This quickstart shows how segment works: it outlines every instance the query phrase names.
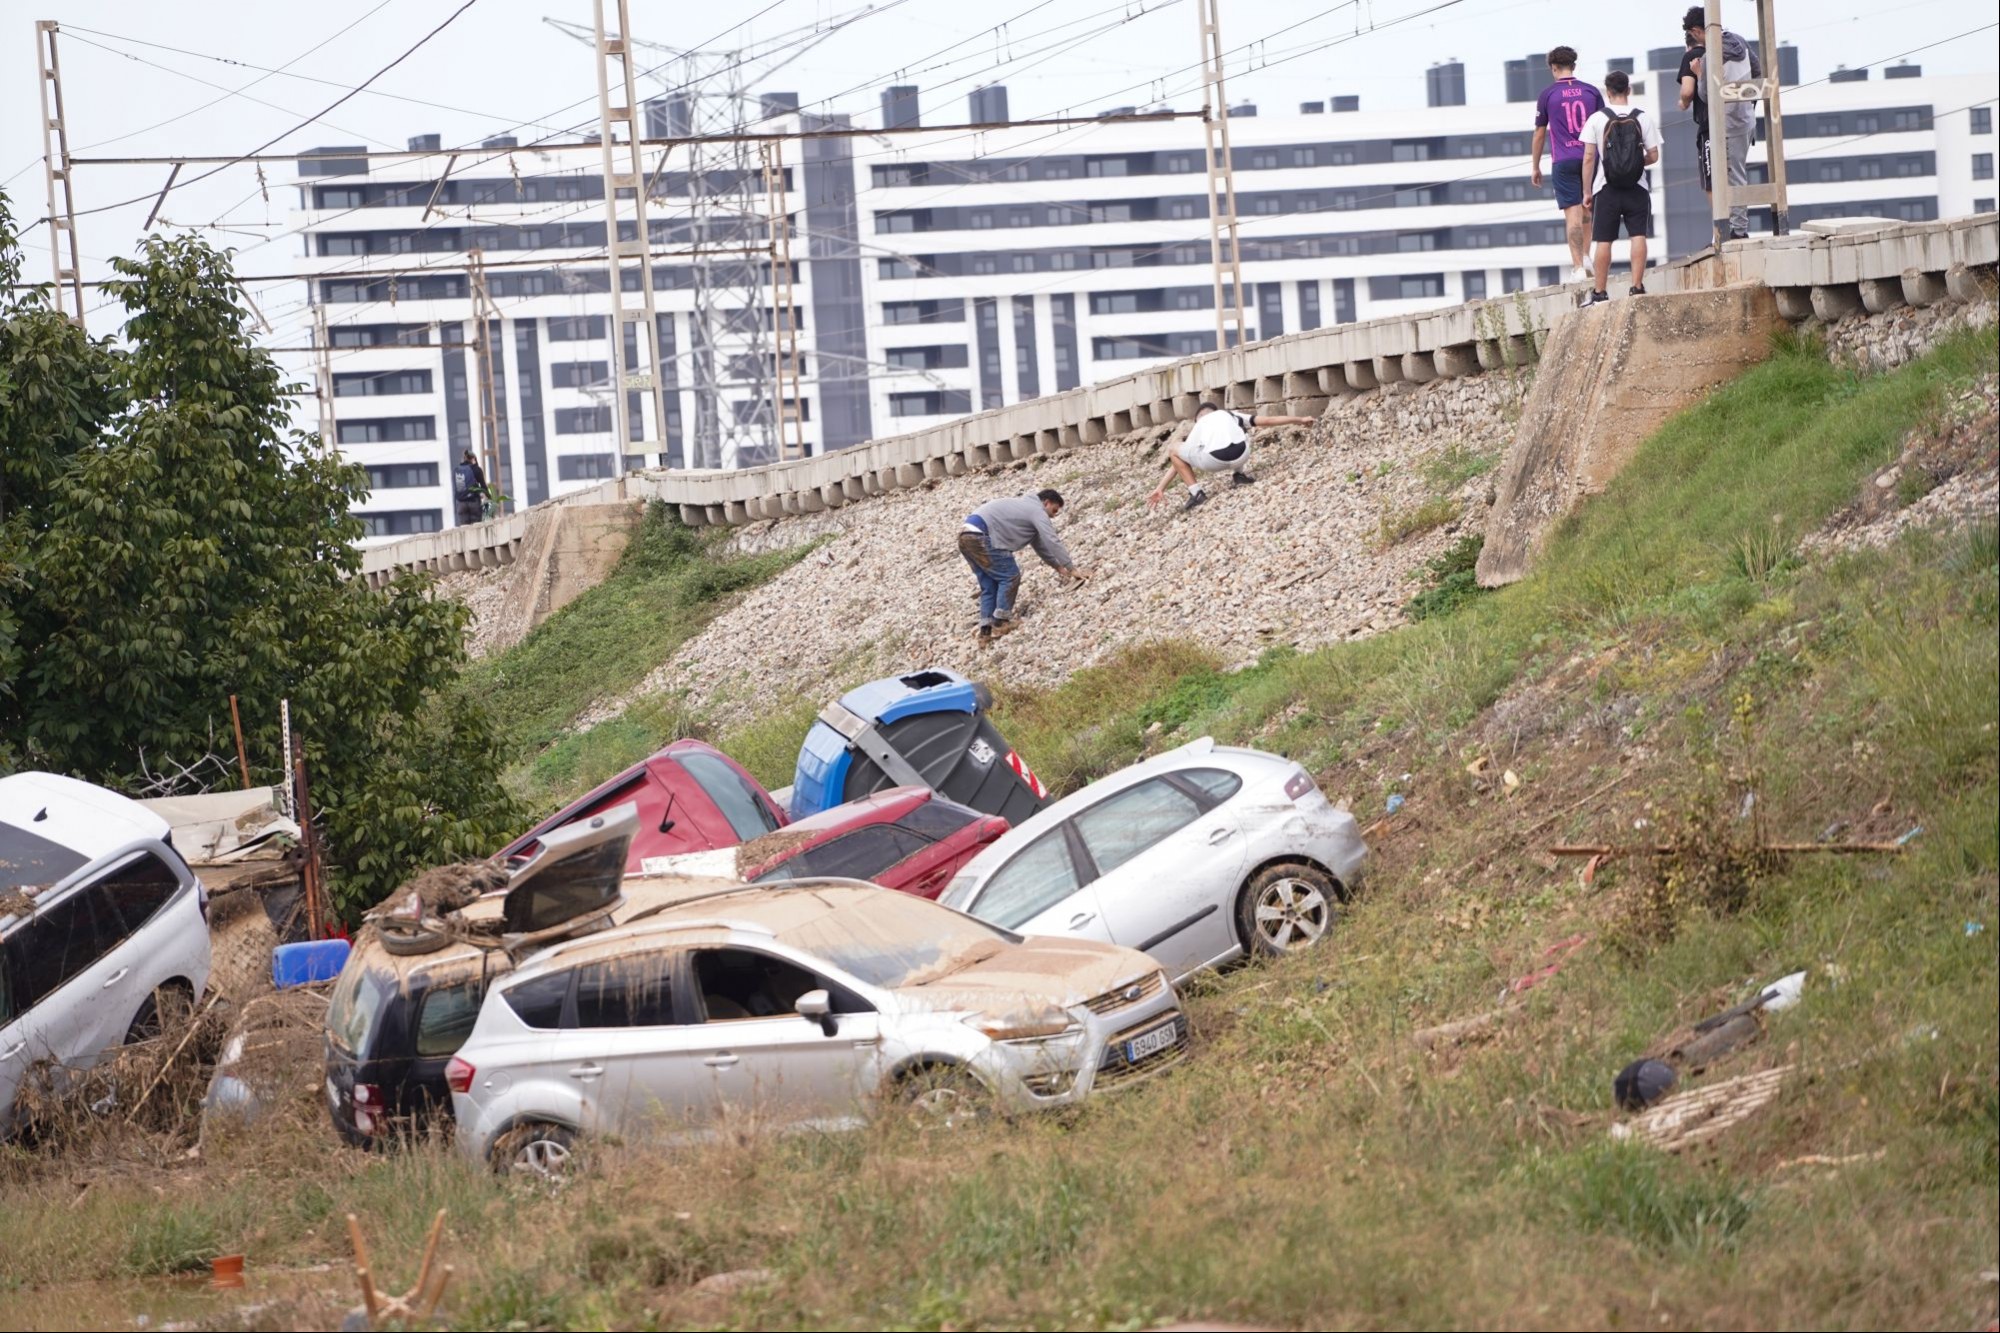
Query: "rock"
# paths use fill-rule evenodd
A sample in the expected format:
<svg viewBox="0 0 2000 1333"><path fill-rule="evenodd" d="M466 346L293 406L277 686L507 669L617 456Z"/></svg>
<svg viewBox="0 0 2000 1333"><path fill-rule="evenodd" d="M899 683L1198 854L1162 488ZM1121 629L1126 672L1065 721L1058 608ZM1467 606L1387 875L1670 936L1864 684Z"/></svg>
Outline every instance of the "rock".
<svg viewBox="0 0 2000 1333"><path fill-rule="evenodd" d="M732 1295L750 1289L771 1284L776 1279L772 1270L759 1268L728 1271L709 1275L696 1282L692 1288L693 1292L718 1295Z"/></svg>

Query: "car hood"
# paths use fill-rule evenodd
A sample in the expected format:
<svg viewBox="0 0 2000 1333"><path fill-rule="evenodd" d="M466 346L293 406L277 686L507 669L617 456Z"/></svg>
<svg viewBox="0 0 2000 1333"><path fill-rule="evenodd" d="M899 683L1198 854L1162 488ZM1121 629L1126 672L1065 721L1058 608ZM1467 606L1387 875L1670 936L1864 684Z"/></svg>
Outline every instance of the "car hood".
<svg viewBox="0 0 2000 1333"><path fill-rule="evenodd" d="M921 979L892 991L899 1004L915 1010L971 1011L1003 1016L1033 1013L1052 1007L1074 1008L1119 986L1160 971L1158 962L1133 950L1089 940L1030 935L1018 946L998 948L994 953L930 979Z"/></svg>

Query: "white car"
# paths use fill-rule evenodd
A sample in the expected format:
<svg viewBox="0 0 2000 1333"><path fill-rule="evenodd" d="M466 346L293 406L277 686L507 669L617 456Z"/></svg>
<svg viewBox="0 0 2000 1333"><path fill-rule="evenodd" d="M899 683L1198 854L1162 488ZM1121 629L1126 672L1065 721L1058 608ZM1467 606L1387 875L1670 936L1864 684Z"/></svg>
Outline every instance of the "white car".
<svg viewBox="0 0 2000 1333"><path fill-rule="evenodd" d="M107 1049L150 1034L158 1026L163 991L191 1002L205 987L211 966L205 891L169 842L167 821L130 799L88 783L52 774L30 772L0 778L0 1128L10 1124L16 1093L39 1061L85 1068Z"/></svg>
<svg viewBox="0 0 2000 1333"><path fill-rule="evenodd" d="M499 1169L548 1174L562 1170L579 1136L699 1135L721 1118L776 1127L850 1125L883 1100L904 1097L949 1116L988 1101L1010 1111L1058 1106L1143 1079L1179 1061L1190 1038L1178 997L1157 964L1131 951L1088 941L1022 938L919 898L855 881L816 880L732 889L665 906L632 925L554 944L489 987L472 1033L446 1068L461 1149Z"/></svg>
<svg viewBox="0 0 2000 1333"><path fill-rule="evenodd" d="M1010 930L1099 940L1140 950L1156 958L1176 980L1250 953L1273 957L1311 946L1324 936L1360 882L1368 853L1352 815L1331 805L1305 770L1286 758L1257 750L1220 746L1207 736L1092 784L1021 823L970 861L938 901Z"/></svg>

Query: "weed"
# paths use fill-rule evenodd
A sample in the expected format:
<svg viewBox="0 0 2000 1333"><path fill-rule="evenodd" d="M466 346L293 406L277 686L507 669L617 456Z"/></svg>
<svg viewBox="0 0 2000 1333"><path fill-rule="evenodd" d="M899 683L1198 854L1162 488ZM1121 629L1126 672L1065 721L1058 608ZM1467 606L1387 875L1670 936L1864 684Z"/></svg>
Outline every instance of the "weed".
<svg viewBox="0 0 2000 1333"><path fill-rule="evenodd" d="M1476 565L1483 546L1483 533L1471 533L1463 536L1451 547L1425 564L1425 587L1405 605L1405 613L1413 622L1449 615L1483 593L1476 580Z"/></svg>
<svg viewBox="0 0 2000 1333"><path fill-rule="evenodd" d="M1456 491L1466 483L1493 470L1500 460L1496 453L1481 453L1470 448L1461 440L1453 442L1424 462L1422 471L1426 482L1434 492L1448 494Z"/></svg>
<svg viewBox="0 0 2000 1333"><path fill-rule="evenodd" d="M1616 1235L1648 1249L1694 1257L1734 1247L1753 1214L1753 1202L1736 1184L1642 1146L1618 1144L1600 1144L1556 1158L1542 1169L1538 1184L1551 1190L1565 1212L1584 1230Z"/></svg>
<svg viewBox="0 0 2000 1333"><path fill-rule="evenodd" d="M1797 567L1798 561L1794 544L1781 528L1774 526L1758 527L1739 535L1731 549L1731 566L1740 577L1757 584L1766 584L1777 574Z"/></svg>
<svg viewBox="0 0 2000 1333"><path fill-rule="evenodd" d="M124 1275L138 1277L165 1276L201 1270L223 1251L220 1229L214 1218L203 1210L189 1208L137 1214L134 1218L125 1242L119 1268Z"/></svg>
<svg viewBox="0 0 2000 1333"><path fill-rule="evenodd" d="M1456 499L1446 496L1433 496L1410 508L1381 516L1379 531L1379 545L1385 549L1417 535L1436 529L1455 520L1460 515L1460 506Z"/></svg>

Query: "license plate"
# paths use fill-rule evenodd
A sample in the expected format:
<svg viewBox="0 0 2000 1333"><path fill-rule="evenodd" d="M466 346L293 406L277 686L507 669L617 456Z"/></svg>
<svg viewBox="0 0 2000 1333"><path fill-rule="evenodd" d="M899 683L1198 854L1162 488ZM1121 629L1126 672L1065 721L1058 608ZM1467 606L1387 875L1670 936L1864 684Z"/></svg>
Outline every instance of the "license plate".
<svg viewBox="0 0 2000 1333"><path fill-rule="evenodd" d="M1140 1034L1123 1043L1127 1063L1135 1064L1163 1050L1170 1049L1178 1043L1181 1029L1180 1021L1176 1019L1161 1026Z"/></svg>

